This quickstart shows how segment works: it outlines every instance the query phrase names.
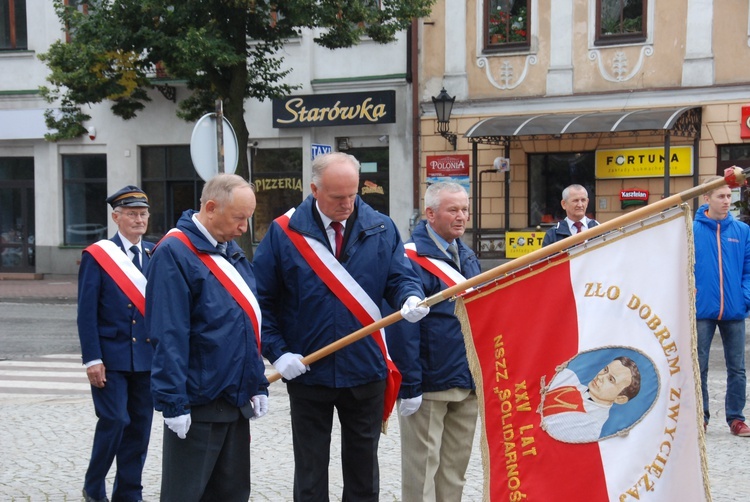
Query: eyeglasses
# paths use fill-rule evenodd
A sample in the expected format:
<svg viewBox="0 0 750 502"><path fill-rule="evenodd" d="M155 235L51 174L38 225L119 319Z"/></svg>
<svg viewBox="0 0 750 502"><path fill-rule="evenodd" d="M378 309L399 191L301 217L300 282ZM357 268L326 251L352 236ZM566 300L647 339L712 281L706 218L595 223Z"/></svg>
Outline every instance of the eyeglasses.
<svg viewBox="0 0 750 502"><path fill-rule="evenodd" d="M117 213L125 216L129 218L130 219L135 219L139 218L143 219L147 219L150 215L148 211L143 211L139 212L135 211L114 211Z"/></svg>

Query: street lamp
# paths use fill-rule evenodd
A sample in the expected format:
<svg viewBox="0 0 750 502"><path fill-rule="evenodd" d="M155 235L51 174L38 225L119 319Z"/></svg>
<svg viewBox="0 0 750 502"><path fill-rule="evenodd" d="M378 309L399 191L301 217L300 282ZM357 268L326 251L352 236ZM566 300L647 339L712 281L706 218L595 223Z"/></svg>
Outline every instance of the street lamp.
<svg viewBox="0 0 750 502"><path fill-rule="evenodd" d="M436 111L438 126L438 131L453 147L456 151L456 134L450 133L450 117L455 99L455 97L450 97L443 87L437 97L431 97Z"/></svg>

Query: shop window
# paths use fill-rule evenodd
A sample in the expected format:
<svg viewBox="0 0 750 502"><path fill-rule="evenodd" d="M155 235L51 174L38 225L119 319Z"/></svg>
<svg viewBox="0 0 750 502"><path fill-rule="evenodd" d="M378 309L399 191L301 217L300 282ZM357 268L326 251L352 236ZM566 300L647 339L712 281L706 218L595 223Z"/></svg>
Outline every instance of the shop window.
<svg viewBox="0 0 750 502"><path fill-rule="evenodd" d="M738 144L734 145L722 145L718 147L717 175L724 176L724 169L736 166L745 169L750 168L750 144ZM733 198L734 202L734 206L731 211L735 218L750 224L750 194L747 185L736 189L736 196ZM699 203L704 203L701 197Z"/></svg>
<svg viewBox="0 0 750 502"><path fill-rule="evenodd" d="M647 0L596 0L596 45L605 45L644 42L646 38Z"/></svg>
<svg viewBox="0 0 750 502"><path fill-rule="evenodd" d="M105 238L107 234L108 213L105 209L107 194L106 176L107 172L106 155L102 154L90 155L62 155L63 177L64 214L65 235L64 240L65 245L84 246Z"/></svg>
<svg viewBox="0 0 750 502"><path fill-rule="evenodd" d="M34 157L0 157L0 271L9 272L33 272L35 260L34 181Z"/></svg>
<svg viewBox="0 0 750 502"><path fill-rule="evenodd" d="M2 18L2 24L0 24L0 50L24 50L28 48L27 33L26 4L26 0L0 0L0 18Z"/></svg>
<svg viewBox="0 0 750 502"><path fill-rule="evenodd" d="M530 39L529 26L529 0L485 0L484 45L488 50L497 49L504 49L515 50L528 48Z"/></svg>
<svg viewBox="0 0 750 502"><path fill-rule="evenodd" d="M580 184L586 188L589 198L589 203L586 216L595 220L595 152L585 152L583 153L565 153L533 154L529 155L529 226L534 226L554 223L565 218L566 214L561 205L562 191L571 184Z"/></svg>
<svg viewBox="0 0 750 502"><path fill-rule="evenodd" d="M193 166L188 145L180 146L163 146L141 147L141 187L149 197L150 211L149 226L145 239L152 241L157 241L176 225L177 221L184 211L188 209L200 209L200 197L204 183L195 170Z"/></svg>
<svg viewBox="0 0 750 502"><path fill-rule="evenodd" d="M389 215L389 152L388 147L375 147L371 148L348 148L345 153L352 155L360 162L360 168L359 195L365 202L376 210L386 215Z"/></svg>
<svg viewBox="0 0 750 502"><path fill-rule="evenodd" d="M252 221L253 225L253 239L256 244L261 241L274 219L300 204L303 198L302 175L302 148L282 148L280 149L254 149L251 157L252 173L251 179L255 186L257 205Z"/></svg>

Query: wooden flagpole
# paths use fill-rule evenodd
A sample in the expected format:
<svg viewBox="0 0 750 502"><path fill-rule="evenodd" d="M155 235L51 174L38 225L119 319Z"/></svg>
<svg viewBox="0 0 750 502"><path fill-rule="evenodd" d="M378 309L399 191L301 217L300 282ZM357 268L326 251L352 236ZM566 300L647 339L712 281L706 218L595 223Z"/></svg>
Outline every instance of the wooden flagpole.
<svg viewBox="0 0 750 502"><path fill-rule="evenodd" d="M549 257L575 245L591 239L615 229L626 226L654 215L669 208L683 203L708 192L726 185L737 187L743 184L750 173L750 168L744 171L740 168L735 167L726 169L724 178L694 187L598 225L503 264L444 290L422 301L422 305L432 306L450 298L470 288L476 287L513 272L526 266ZM334 342L302 358L303 364L308 365L385 327L402 319L401 313L397 311ZM281 378L280 373L276 372L268 376L269 383Z"/></svg>

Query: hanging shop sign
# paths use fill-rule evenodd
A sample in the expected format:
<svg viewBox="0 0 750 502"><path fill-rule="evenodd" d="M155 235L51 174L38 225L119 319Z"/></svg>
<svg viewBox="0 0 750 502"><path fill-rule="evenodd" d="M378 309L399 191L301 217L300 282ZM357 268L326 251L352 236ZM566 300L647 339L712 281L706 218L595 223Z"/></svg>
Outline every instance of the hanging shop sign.
<svg viewBox="0 0 750 502"><path fill-rule="evenodd" d="M750 138L750 106L742 106L741 111L740 136L740 137L744 139Z"/></svg>
<svg viewBox="0 0 750 502"><path fill-rule="evenodd" d="M272 99L273 121L273 128L292 128L309 127L396 123L395 91L374 91L368 92L305 95L291 96L281 99Z"/></svg>
<svg viewBox="0 0 750 502"><path fill-rule="evenodd" d="M427 156L426 173L428 177L444 177L465 176L469 176L469 155L442 155L438 156Z"/></svg>
<svg viewBox="0 0 750 502"><path fill-rule="evenodd" d="M660 177L664 176L666 158L663 147L649 147L647 148L633 148L602 150L596 150L596 156L595 171L597 179L620 178L637 178ZM693 146L671 146L669 155L670 167L670 176L690 176L693 172Z"/></svg>
<svg viewBox="0 0 750 502"><path fill-rule="evenodd" d="M624 209L631 206L640 206L648 204L649 195L649 191L644 189L634 188L628 188L620 191L621 208Z"/></svg>
<svg viewBox="0 0 750 502"><path fill-rule="evenodd" d="M517 258L528 254L542 248L542 244L544 239L545 231L538 231L534 232L505 232L505 254L506 258Z"/></svg>
<svg viewBox="0 0 750 502"><path fill-rule="evenodd" d="M436 156L427 156L426 161L426 181L428 185L438 182L454 182L463 186L469 194L470 189L469 180L469 155L440 155Z"/></svg>

